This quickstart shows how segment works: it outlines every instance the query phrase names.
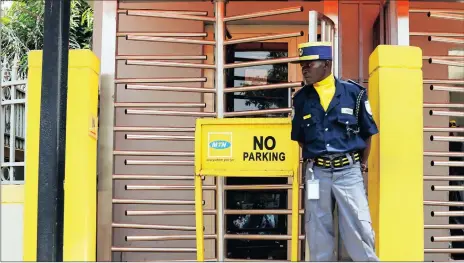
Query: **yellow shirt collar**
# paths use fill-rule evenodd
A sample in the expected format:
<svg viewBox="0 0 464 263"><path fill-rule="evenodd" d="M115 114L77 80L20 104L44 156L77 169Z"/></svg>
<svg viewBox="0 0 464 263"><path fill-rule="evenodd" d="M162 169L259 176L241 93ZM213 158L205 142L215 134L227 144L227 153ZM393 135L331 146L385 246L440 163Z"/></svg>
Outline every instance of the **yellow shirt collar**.
<svg viewBox="0 0 464 263"><path fill-rule="evenodd" d="M326 86L333 85L335 81L334 78L333 74L331 73L329 76L319 82L315 83L314 82L314 87Z"/></svg>

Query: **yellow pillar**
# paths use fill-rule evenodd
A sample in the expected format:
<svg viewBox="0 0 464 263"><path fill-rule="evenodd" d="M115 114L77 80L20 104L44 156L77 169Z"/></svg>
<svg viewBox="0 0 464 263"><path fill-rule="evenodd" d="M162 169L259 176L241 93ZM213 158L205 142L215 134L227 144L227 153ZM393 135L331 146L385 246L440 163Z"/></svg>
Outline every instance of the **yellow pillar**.
<svg viewBox="0 0 464 263"><path fill-rule="evenodd" d="M381 261L424 261L424 223L423 200L423 99L422 52L420 48L408 46L397 46L379 45L369 58L369 94L373 115L379 127L379 134L373 137L371 152L369 159L369 174L368 191L374 230L376 234L376 251Z"/></svg>
<svg viewBox="0 0 464 263"><path fill-rule="evenodd" d="M89 50L69 50L69 56L66 148L64 198L64 228L63 261L96 261L96 168L98 113L98 102L99 64L98 58ZM42 51L31 51L29 57L27 115L26 172L25 214L24 218L24 261L36 261L37 239L38 166L39 150L40 120L41 85L42 69Z"/></svg>

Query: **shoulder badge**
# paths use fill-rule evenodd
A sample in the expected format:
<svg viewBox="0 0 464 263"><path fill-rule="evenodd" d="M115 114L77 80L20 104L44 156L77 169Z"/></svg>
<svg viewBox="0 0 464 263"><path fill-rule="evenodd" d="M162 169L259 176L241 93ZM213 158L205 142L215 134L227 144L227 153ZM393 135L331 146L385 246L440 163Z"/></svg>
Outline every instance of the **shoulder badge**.
<svg viewBox="0 0 464 263"><path fill-rule="evenodd" d="M372 116L372 112L370 104L368 100L367 100L363 103L365 103L365 108L368 114Z"/></svg>

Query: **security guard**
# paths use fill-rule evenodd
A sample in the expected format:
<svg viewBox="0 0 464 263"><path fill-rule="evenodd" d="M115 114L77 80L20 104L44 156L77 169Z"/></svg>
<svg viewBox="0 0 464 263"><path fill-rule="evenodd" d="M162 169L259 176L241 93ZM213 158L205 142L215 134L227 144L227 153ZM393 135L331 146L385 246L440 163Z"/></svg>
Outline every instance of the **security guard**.
<svg viewBox="0 0 464 263"><path fill-rule="evenodd" d="M336 261L334 257L333 209L336 201L339 208L339 219L340 233L348 253L353 261L379 261L374 251L374 235L362 173L367 170L367 158L369 153L371 136L377 134L378 130L372 114L365 88L351 81L343 81L334 77L331 71L332 67L332 44L327 42L312 42L299 45L299 62L302 67L305 86L296 93L293 98L293 109L291 139L298 142L302 148L305 161L306 194L305 199L305 226L309 244L311 261Z"/></svg>

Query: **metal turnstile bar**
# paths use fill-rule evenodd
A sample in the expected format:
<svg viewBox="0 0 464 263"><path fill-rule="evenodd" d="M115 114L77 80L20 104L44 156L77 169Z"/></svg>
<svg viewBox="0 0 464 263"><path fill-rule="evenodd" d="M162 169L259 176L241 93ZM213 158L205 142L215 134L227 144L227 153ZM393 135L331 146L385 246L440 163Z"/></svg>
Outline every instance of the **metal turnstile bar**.
<svg viewBox="0 0 464 263"><path fill-rule="evenodd" d="M138 200L124 199L114 199L112 200L113 204L140 204L161 205L192 205L194 204L194 200L158 200L142 199Z"/></svg>
<svg viewBox="0 0 464 263"><path fill-rule="evenodd" d="M286 190L293 189L293 186L289 184L282 184L278 185L226 185L224 186L224 190ZM300 189L303 189L304 186L302 185L301 184Z"/></svg>
<svg viewBox="0 0 464 263"><path fill-rule="evenodd" d="M143 102L115 102L114 105L116 107L132 107L153 108L204 108L206 107L206 103L194 103L174 102L170 102L172 103L166 102L142 103Z"/></svg>
<svg viewBox="0 0 464 263"><path fill-rule="evenodd" d="M464 224L444 224L442 225L424 225L424 229L464 229Z"/></svg>
<svg viewBox="0 0 464 263"><path fill-rule="evenodd" d="M433 36L434 37L463 37L464 35L464 34L460 33L439 32L438 32L410 32L410 36L425 36L429 37Z"/></svg>
<svg viewBox="0 0 464 263"><path fill-rule="evenodd" d="M126 40L143 41L161 42L178 43L188 44L209 45L214 45L217 44L213 41L205 40L187 39L179 38L159 37L144 36L132 35L128 35L127 37L126 35Z"/></svg>
<svg viewBox="0 0 464 263"><path fill-rule="evenodd" d="M288 14L292 13L301 12L303 11L303 7L301 5L300 7L286 8L273 10L257 12L248 14L233 16L228 17L224 17L224 22L236 21L241 20L255 18L270 16L275 15Z"/></svg>
<svg viewBox="0 0 464 263"><path fill-rule="evenodd" d="M454 9L426 9L417 8L413 9L409 9L409 12L412 13L428 13L434 11L432 12L450 13L464 14L464 10Z"/></svg>
<svg viewBox="0 0 464 263"><path fill-rule="evenodd" d="M432 236L431 238L431 242L443 242L460 241L464 241L464 236Z"/></svg>
<svg viewBox="0 0 464 263"><path fill-rule="evenodd" d="M127 241L160 241L179 240L194 240L196 239L196 235L165 235L163 236L126 236L125 239ZM203 236L206 239L216 239L218 235L212 234L207 234Z"/></svg>
<svg viewBox="0 0 464 263"><path fill-rule="evenodd" d="M290 235L271 235L265 234L261 235L247 234L225 234L224 238L226 239L233 240L291 240L292 236ZM305 236L301 235L297 238L300 240L304 240Z"/></svg>
<svg viewBox="0 0 464 263"><path fill-rule="evenodd" d="M430 11L432 12L428 12L427 16L430 17L434 18L438 18L454 20L464 21L464 16L462 15L453 14L440 12Z"/></svg>
<svg viewBox="0 0 464 263"><path fill-rule="evenodd" d="M166 225L160 225L140 224L135 224L117 223L113 223L112 226L114 228L121 228L142 229L146 229L167 230L171 230L190 231L195 231L195 226L186 226Z"/></svg>
<svg viewBox="0 0 464 263"><path fill-rule="evenodd" d="M431 188L432 191L464 191L464 186L438 186L432 185Z"/></svg>
<svg viewBox="0 0 464 263"><path fill-rule="evenodd" d="M192 185L126 185L124 190L194 190L194 186ZM216 186L212 185L208 185L210 186L203 186L203 190L216 190Z"/></svg>
<svg viewBox="0 0 464 263"><path fill-rule="evenodd" d="M432 217L453 217L464 216L464 211L432 211L431 214Z"/></svg>
<svg viewBox="0 0 464 263"><path fill-rule="evenodd" d="M431 85L430 88L430 90L440 91L457 92L464 92L464 87L459 87L447 86L443 86ZM464 82L463 83L464 85Z"/></svg>
<svg viewBox="0 0 464 263"><path fill-rule="evenodd" d="M424 103L423 107L426 108L464 108L464 104L454 103Z"/></svg>
<svg viewBox="0 0 464 263"><path fill-rule="evenodd" d="M193 15L204 16L208 15L208 12L206 11L189 11L171 10L159 10L141 9L118 9L118 13L126 14L127 16L128 11L132 11L137 12L141 11L145 12L147 11L164 13L168 13L184 15Z"/></svg>
<svg viewBox="0 0 464 263"><path fill-rule="evenodd" d="M127 60L125 65L133 65L150 66L154 66L173 67L186 68L207 69L215 69L215 65L208 64L194 63L185 63L173 62L157 61L137 60Z"/></svg>
<svg viewBox="0 0 464 263"><path fill-rule="evenodd" d="M459 181L464 180L464 176L458 176L452 175L454 176L423 176L424 180L429 181Z"/></svg>
<svg viewBox="0 0 464 263"><path fill-rule="evenodd" d="M449 127L424 127L424 132L464 132L464 127L453 128Z"/></svg>
<svg viewBox="0 0 464 263"><path fill-rule="evenodd" d="M245 43L261 41L272 40L286 38L303 36L304 32L302 30L301 32L287 33L283 34L267 35L254 37L234 39L232 40L228 40L224 41L224 45L232 45L241 43Z"/></svg>
<svg viewBox="0 0 464 263"><path fill-rule="evenodd" d="M258 115L274 114L285 113L291 113L292 109L290 108L280 108L276 109L256 110L247 111L227 112L224 113L224 116L229 117L249 116Z"/></svg>
<svg viewBox="0 0 464 263"><path fill-rule="evenodd" d="M446 248L442 249L436 248L437 249L433 248L434 249L424 249L424 253L440 253L444 254L455 253L464 253L464 249L462 248Z"/></svg>
<svg viewBox="0 0 464 263"><path fill-rule="evenodd" d="M139 83L181 83L202 82L206 82L207 78L202 77L198 78L186 78L179 77L175 78L127 78L117 79L115 80L115 84L120 84Z"/></svg>
<svg viewBox="0 0 464 263"><path fill-rule="evenodd" d="M113 130L116 131L131 132L129 131L149 132L194 132L196 128L192 127L145 127L125 126L115 126Z"/></svg>
<svg viewBox="0 0 464 263"><path fill-rule="evenodd" d="M464 166L464 161L431 161L431 166L442 166L459 167Z"/></svg>
<svg viewBox="0 0 464 263"><path fill-rule="evenodd" d="M303 86L303 82L290 82L288 83L271 84L263 85L250 86L240 87L234 87L226 88L224 91L225 93L240 92L258 90L278 89L279 88L290 88L301 87Z"/></svg>
<svg viewBox="0 0 464 263"><path fill-rule="evenodd" d="M435 59L452 60L464 60L464 56L452 55L448 55L444 56L423 56L423 60Z"/></svg>
<svg viewBox="0 0 464 263"><path fill-rule="evenodd" d="M460 61L451 61L438 59L434 59L430 58L429 61L430 64L438 64L451 66L455 66L464 67L464 62Z"/></svg>
<svg viewBox="0 0 464 263"><path fill-rule="evenodd" d="M194 136L190 136L170 135L155 135L137 134L126 134L124 139L131 140L166 140L185 141L194 141Z"/></svg>
<svg viewBox="0 0 464 263"><path fill-rule="evenodd" d="M150 210L126 210L125 213L126 216L150 216L171 215L195 215L195 211L193 210L177 210L173 211L171 210L167 211L163 211L157 210L156 211ZM204 210L202 215L215 215L217 214L216 210Z"/></svg>
<svg viewBox="0 0 464 263"><path fill-rule="evenodd" d="M444 157L464 157L464 152L424 152L424 156ZM432 138L431 140L433 141ZM432 135L431 137L433 137Z"/></svg>
<svg viewBox="0 0 464 263"><path fill-rule="evenodd" d="M176 19L191 20L209 22L215 22L215 18L213 17L202 16L183 14L164 12L155 11L131 10L127 10L127 15L151 17Z"/></svg>
<svg viewBox="0 0 464 263"><path fill-rule="evenodd" d="M429 36L428 39L428 41L442 42L445 43L464 44L464 39L453 38L449 37L441 37ZM462 35L457 37L464 37L464 34L460 34Z"/></svg>
<svg viewBox="0 0 464 263"><path fill-rule="evenodd" d="M191 152L171 151L125 151L117 150L112 152L114 155L133 156L184 156L193 157L195 153Z"/></svg>
<svg viewBox="0 0 464 263"><path fill-rule="evenodd" d="M282 262L290 262L292 261L286 260L273 260L275 259L261 260L253 259L252 262L273 262L277 263ZM250 262L250 260L248 259L239 259L229 258L225 258L224 262Z"/></svg>
<svg viewBox="0 0 464 263"><path fill-rule="evenodd" d="M205 32L201 32L195 33L197 32L118 32L116 37L125 37L129 35L136 36L136 35L141 36L164 37L207 37L207 33ZM118 57L115 58L118 59Z"/></svg>
<svg viewBox="0 0 464 263"><path fill-rule="evenodd" d="M464 206L464 202L456 202L438 201L424 201L424 205L431 206L452 206L450 207L459 206Z"/></svg>
<svg viewBox="0 0 464 263"><path fill-rule="evenodd" d="M125 160L124 163L126 165L164 165L169 166L167 165L176 166L190 166L194 165L194 161L165 161L145 160Z"/></svg>
<svg viewBox="0 0 464 263"><path fill-rule="evenodd" d="M113 180L193 180L193 174L192 176L182 175L145 175L125 174L127 175L121 174L117 174L119 175L113 175Z"/></svg>
<svg viewBox="0 0 464 263"><path fill-rule="evenodd" d="M208 56L204 55L117 55L115 60L126 60L130 59L139 60L206 60Z"/></svg>
<svg viewBox="0 0 464 263"><path fill-rule="evenodd" d="M458 112L446 111L442 111L430 110L429 113L432 116L442 116L459 117L464 117L464 112Z"/></svg>
<svg viewBox="0 0 464 263"><path fill-rule="evenodd" d="M156 260L152 261L152 260L149 262L192 262L192 260ZM204 262L216 262L219 260L215 259L205 259Z"/></svg>
<svg viewBox="0 0 464 263"><path fill-rule="evenodd" d="M290 209L236 209L232 210L230 209L226 209L228 210L224 210L224 214L229 215L245 215L243 214L254 215L271 214L280 215L288 215L292 214L292 210ZM303 214L305 210L299 210L299 214Z"/></svg>
<svg viewBox="0 0 464 263"><path fill-rule="evenodd" d="M130 85L126 85L125 89L134 90L139 90L156 91L160 91L189 92L212 93L216 93L216 89L208 88L198 88L186 87L166 86L145 85L132 85L128 84Z"/></svg>
<svg viewBox="0 0 464 263"><path fill-rule="evenodd" d="M299 61L299 57L290 57L286 58L282 58L272 59L260 60L248 62L241 62L226 64L224 66L225 69L248 67L262 65L267 65L285 63L289 63Z"/></svg>
<svg viewBox="0 0 464 263"><path fill-rule="evenodd" d="M195 248L161 248L143 247L113 247L110 249L114 252L179 252L177 253L184 252L195 252L198 250Z"/></svg>
<svg viewBox="0 0 464 263"><path fill-rule="evenodd" d="M437 136L431 135L430 137L430 141L437 141L454 142L464 142L464 136ZM464 156L464 153L462 152L456 152L457 156Z"/></svg>
<svg viewBox="0 0 464 263"><path fill-rule="evenodd" d="M442 84L459 85L464 85L464 80L454 79L424 79L423 82L423 84ZM451 86L450 88L452 88ZM431 88L432 90L432 87Z"/></svg>
<svg viewBox="0 0 464 263"><path fill-rule="evenodd" d="M204 117L216 117L217 114L214 112L200 112L180 111L163 111L155 110L135 109L126 109L124 114L145 115L152 115L173 116L183 116Z"/></svg>

